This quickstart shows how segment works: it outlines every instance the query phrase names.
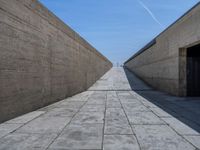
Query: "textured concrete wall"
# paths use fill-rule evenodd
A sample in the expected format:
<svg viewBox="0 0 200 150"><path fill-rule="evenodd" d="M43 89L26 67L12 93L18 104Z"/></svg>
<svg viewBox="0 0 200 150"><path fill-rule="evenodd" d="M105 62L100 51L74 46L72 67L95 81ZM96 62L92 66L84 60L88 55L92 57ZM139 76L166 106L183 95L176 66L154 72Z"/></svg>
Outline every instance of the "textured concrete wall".
<svg viewBox="0 0 200 150"><path fill-rule="evenodd" d="M7 120L16 116L36 109L85 90L89 87L106 72L112 67L112 64L103 56L82 38L43 6L36 0L0 0L0 122Z"/></svg>
<svg viewBox="0 0 200 150"><path fill-rule="evenodd" d="M171 26L156 38L156 43L146 50L140 54L126 62L125 66L135 73L144 80L151 85L156 88L163 91L176 95L184 96L184 85L180 84L186 81L180 77L181 70L184 70L186 64L180 64L180 50L195 44L200 43L200 6L199 4L186 14L174 24Z"/></svg>

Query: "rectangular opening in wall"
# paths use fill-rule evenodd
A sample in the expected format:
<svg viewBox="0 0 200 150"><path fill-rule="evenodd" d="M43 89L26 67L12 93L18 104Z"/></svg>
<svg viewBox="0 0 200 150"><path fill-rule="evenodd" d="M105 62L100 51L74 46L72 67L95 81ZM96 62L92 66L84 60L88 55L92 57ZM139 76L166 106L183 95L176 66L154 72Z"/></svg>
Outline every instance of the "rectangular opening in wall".
<svg viewBox="0 0 200 150"><path fill-rule="evenodd" d="M188 48L187 51L187 96L200 96L200 44L193 46Z"/></svg>

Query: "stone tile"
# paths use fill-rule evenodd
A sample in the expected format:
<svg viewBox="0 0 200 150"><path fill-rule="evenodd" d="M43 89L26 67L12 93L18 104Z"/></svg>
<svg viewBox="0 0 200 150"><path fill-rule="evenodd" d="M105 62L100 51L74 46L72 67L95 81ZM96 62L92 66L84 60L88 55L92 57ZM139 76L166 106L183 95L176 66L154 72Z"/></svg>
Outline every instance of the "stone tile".
<svg viewBox="0 0 200 150"><path fill-rule="evenodd" d="M124 134L128 135L129 134L133 134L130 126L127 121L125 122L113 121L107 120L105 124L105 127L104 134L113 134L115 135L120 134Z"/></svg>
<svg viewBox="0 0 200 150"><path fill-rule="evenodd" d="M92 112L90 113L95 112L99 112L97 111L104 112L105 110L105 105L85 105L79 110L82 112Z"/></svg>
<svg viewBox="0 0 200 150"><path fill-rule="evenodd" d="M186 139L196 147L196 148L200 149L200 136L184 136L185 140Z"/></svg>
<svg viewBox="0 0 200 150"><path fill-rule="evenodd" d="M105 122L108 123L108 122L118 124L128 124L128 121L126 117L111 117L109 118L105 118Z"/></svg>
<svg viewBox="0 0 200 150"><path fill-rule="evenodd" d="M115 91L108 91L107 94L107 100L118 101L118 99L117 95ZM112 92L112 93L111 94L111 92Z"/></svg>
<svg viewBox="0 0 200 150"><path fill-rule="evenodd" d="M122 104L124 109L126 113L137 112L141 112L152 111L143 105L132 105L134 106L130 105L126 104L127 105Z"/></svg>
<svg viewBox="0 0 200 150"><path fill-rule="evenodd" d="M125 117L125 114L122 108L116 108L118 109L112 108L114 109L110 108L107 108L106 112L106 116L107 118L114 117Z"/></svg>
<svg viewBox="0 0 200 150"><path fill-rule="evenodd" d="M13 124L4 123L2 124L0 124L0 138L1 138L14 131L20 127L24 125L23 124L19 124L11 123Z"/></svg>
<svg viewBox="0 0 200 150"><path fill-rule="evenodd" d="M139 150L139 146L136 139L134 135L104 135L103 150Z"/></svg>
<svg viewBox="0 0 200 150"><path fill-rule="evenodd" d="M33 111L35 112L31 112L27 114L21 116L8 121L5 123L23 123L24 124L28 122L41 115L45 113L45 111Z"/></svg>
<svg viewBox="0 0 200 150"><path fill-rule="evenodd" d="M128 114L127 115L129 120L131 124L142 124L140 125L147 124L153 124L151 125L158 124L165 124L165 122L163 121L154 114L151 112L132 112Z"/></svg>
<svg viewBox="0 0 200 150"><path fill-rule="evenodd" d="M158 107L152 107L150 108L157 116L162 117L171 117L173 116L164 110Z"/></svg>
<svg viewBox="0 0 200 150"><path fill-rule="evenodd" d="M65 100L60 101L50 105L40 109L38 110L43 111L50 111L56 108L61 108L70 109L79 110L81 106L84 106L82 105L86 102L80 101L69 101L65 99Z"/></svg>
<svg viewBox="0 0 200 150"><path fill-rule="evenodd" d="M113 113L124 113L124 112L123 108L107 108L106 110L106 114Z"/></svg>
<svg viewBox="0 0 200 150"><path fill-rule="evenodd" d="M80 108L86 103L84 102L78 102L72 101L74 102L70 101L72 102L65 101L60 103L59 102L59 107L66 108L70 109L75 108L79 109Z"/></svg>
<svg viewBox="0 0 200 150"><path fill-rule="evenodd" d="M127 99L123 98L125 99L120 99L120 100L122 104L125 103L129 103L138 104L142 104L139 100L135 98L131 98Z"/></svg>
<svg viewBox="0 0 200 150"><path fill-rule="evenodd" d="M106 105L106 101L104 100L90 100L85 104L88 105Z"/></svg>
<svg viewBox="0 0 200 150"><path fill-rule="evenodd" d="M158 106L148 101L144 101L142 102L146 107L151 108L157 108Z"/></svg>
<svg viewBox="0 0 200 150"><path fill-rule="evenodd" d="M70 125L67 127L65 129L62 134L58 137L50 147L50 149L63 149L68 150L89 149L101 149L102 145L102 144L103 124L84 124L80 125Z"/></svg>
<svg viewBox="0 0 200 150"><path fill-rule="evenodd" d="M104 112L80 112L72 119L71 123L73 124L77 124L90 123L103 123L104 121Z"/></svg>
<svg viewBox="0 0 200 150"><path fill-rule="evenodd" d="M57 133L61 132L64 127L70 122L71 118L69 117L61 117L55 116L57 117L49 116L42 116L30 122L15 132L22 133L37 133L41 134L52 133Z"/></svg>
<svg viewBox="0 0 200 150"><path fill-rule="evenodd" d="M33 134L17 133L13 133L1 139L0 140L0 150L42 150L46 149L51 142L53 142L53 141L57 135L55 134Z"/></svg>
<svg viewBox="0 0 200 150"><path fill-rule="evenodd" d="M106 107L109 108L121 108L122 107L120 102L116 101L107 101Z"/></svg>
<svg viewBox="0 0 200 150"><path fill-rule="evenodd" d="M109 110L107 112L106 110L106 115L105 120L106 122L110 122L120 124L118 123L122 124L125 123L123 124L128 124L128 121L125 114L124 115L124 111L121 109L117 109L115 110L114 108L113 110L115 111L112 111L112 109L107 109ZM116 110L118 110L117 112Z"/></svg>
<svg viewBox="0 0 200 150"><path fill-rule="evenodd" d="M132 95L128 92L117 92L117 95L121 97L131 96L132 98Z"/></svg>
<svg viewBox="0 0 200 150"><path fill-rule="evenodd" d="M193 129L189 126L183 122L182 122L179 120L175 118L163 118L164 121L168 123L167 124L179 133L179 134L184 135L200 135L200 133Z"/></svg>
<svg viewBox="0 0 200 150"><path fill-rule="evenodd" d="M57 117L55 116L62 117L72 117L79 111L77 109L63 108L56 108L52 109L52 110L47 112L47 113L44 114L44 116L52 116Z"/></svg>
<svg viewBox="0 0 200 150"><path fill-rule="evenodd" d="M135 132L139 142L142 150L195 150L195 148L193 146L180 136L175 133L177 132L174 131L166 125L134 125L132 126L134 131Z"/></svg>

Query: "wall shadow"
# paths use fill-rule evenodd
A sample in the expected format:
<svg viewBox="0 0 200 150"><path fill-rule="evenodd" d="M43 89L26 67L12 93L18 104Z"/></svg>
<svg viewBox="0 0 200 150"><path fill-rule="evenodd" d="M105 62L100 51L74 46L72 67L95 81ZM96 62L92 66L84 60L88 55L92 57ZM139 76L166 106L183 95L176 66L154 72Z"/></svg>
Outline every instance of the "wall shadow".
<svg viewBox="0 0 200 150"><path fill-rule="evenodd" d="M132 72L126 68L124 68L124 70L132 90L148 101L152 103L160 108L164 111L177 119L193 129L200 133L200 97L179 97L173 96L163 92L155 90L146 84Z"/></svg>

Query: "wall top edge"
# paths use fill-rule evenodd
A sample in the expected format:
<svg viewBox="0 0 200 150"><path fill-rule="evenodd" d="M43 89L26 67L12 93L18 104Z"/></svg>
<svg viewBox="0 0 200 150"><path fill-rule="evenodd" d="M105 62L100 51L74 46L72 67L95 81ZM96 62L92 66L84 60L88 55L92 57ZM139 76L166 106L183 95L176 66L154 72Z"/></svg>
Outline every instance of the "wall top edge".
<svg viewBox="0 0 200 150"><path fill-rule="evenodd" d="M33 0L35 1L31 1L29 2L34 3L39 6L39 8L44 10L45 13L46 11L48 16L49 15L51 17L55 18L55 21L56 19L59 23L60 21L60 26L61 26L67 30L71 32L67 34L72 34L69 36L83 45L83 46L86 45L84 46L89 47L89 50L92 51L101 58L110 63L111 64L112 64L108 58L107 58L102 54L87 41L78 33L75 31L68 25L64 22L51 11L38 0ZM29 3L25 2L23 3L26 5Z"/></svg>

